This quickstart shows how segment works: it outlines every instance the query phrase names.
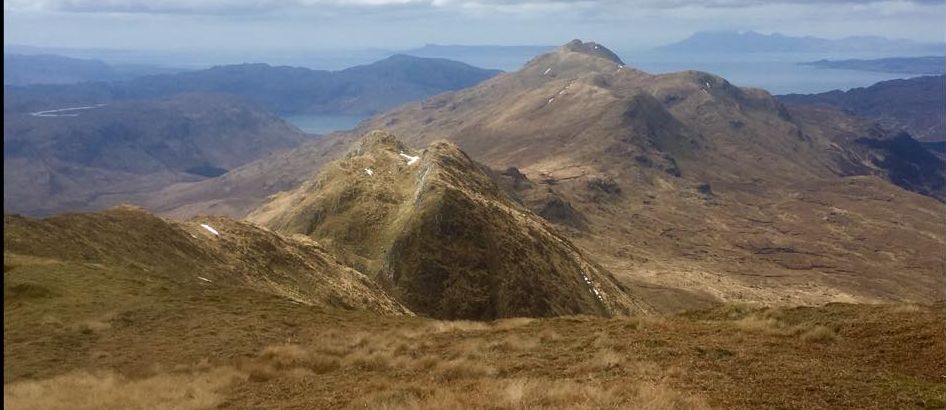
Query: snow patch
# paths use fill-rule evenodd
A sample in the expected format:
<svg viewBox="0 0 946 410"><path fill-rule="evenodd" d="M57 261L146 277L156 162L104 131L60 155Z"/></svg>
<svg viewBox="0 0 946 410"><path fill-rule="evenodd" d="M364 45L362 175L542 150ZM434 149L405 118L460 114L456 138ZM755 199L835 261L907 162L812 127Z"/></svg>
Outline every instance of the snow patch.
<svg viewBox="0 0 946 410"><path fill-rule="evenodd" d="M95 104L97 105L90 106L70 107L58 109L40 111L29 113L29 115L36 117L77 117L80 115L77 113L69 113L75 111L79 111L92 109L99 108L106 105L104 104Z"/></svg>
<svg viewBox="0 0 946 410"><path fill-rule="evenodd" d="M369 168L365 168L365 171L368 176L373 176L374 172Z"/></svg>
<svg viewBox="0 0 946 410"><path fill-rule="evenodd" d="M588 286L590 290L590 293L594 294L599 301L603 302L603 299L600 293L597 288L596 288L588 277L584 272L580 272L581 275L583 279Z"/></svg>
<svg viewBox="0 0 946 410"><path fill-rule="evenodd" d="M415 163L418 159L419 161L419 156L412 156L405 154L402 151L399 155L407 159L407 165L411 165Z"/></svg>
<svg viewBox="0 0 946 410"><path fill-rule="evenodd" d="M548 75L550 73L551 69L551 67L547 68L544 72L543 75Z"/></svg>
<svg viewBox="0 0 946 410"><path fill-rule="evenodd" d="M199 276L197 278L206 282L211 283L212 283L212 281L206 278Z"/></svg>
<svg viewBox="0 0 946 410"><path fill-rule="evenodd" d="M199 225L212 234L216 236L219 236L219 232L215 229L209 225L205 224L201 224Z"/></svg>
<svg viewBox="0 0 946 410"><path fill-rule="evenodd" d="M709 82L705 82L705 84L707 88L711 88L711 84Z"/></svg>
<svg viewBox="0 0 946 410"><path fill-rule="evenodd" d="M555 99L554 97L553 97L549 99L547 103L548 104L552 103Z"/></svg>

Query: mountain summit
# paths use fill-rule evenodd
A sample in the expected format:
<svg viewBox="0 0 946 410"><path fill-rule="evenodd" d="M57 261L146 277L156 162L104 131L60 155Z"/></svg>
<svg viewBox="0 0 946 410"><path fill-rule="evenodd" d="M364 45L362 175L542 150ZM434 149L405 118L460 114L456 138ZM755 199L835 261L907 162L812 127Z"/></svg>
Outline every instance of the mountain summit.
<svg viewBox="0 0 946 410"><path fill-rule="evenodd" d="M594 42L582 42L581 40L575 39L564 45L560 48L567 51L583 53L604 58L621 65L625 63L613 52L605 47Z"/></svg>

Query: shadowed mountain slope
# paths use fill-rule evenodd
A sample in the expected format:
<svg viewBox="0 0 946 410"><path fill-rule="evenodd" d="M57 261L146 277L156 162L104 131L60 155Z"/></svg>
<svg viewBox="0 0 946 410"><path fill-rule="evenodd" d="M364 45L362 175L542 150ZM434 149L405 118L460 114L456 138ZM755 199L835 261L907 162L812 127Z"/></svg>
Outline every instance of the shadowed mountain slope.
<svg viewBox="0 0 946 410"><path fill-rule="evenodd" d="M837 90L816 94L792 94L779 96L780 100L793 106L802 105L813 105L834 107L865 118L876 120L886 127L903 130L922 141L946 141L946 77L939 75L881 82L868 87L856 88L846 91Z"/></svg>
<svg viewBox="0 0 946 410"><path fill-rule="evenodd" d="M571 314L613 315L641 310L613 280L610 274L584 258L581 252L543 220L515 203L497 186L487 173L454 145L440 141L417 153L403 146L392 135L372 131L345 159L327 165L318 177L295 190L278 195L247 218L280 232L306 234L338 253L343 261L375 277L409 308L435 317L475 319L521 316L547 316Z"/></svg>

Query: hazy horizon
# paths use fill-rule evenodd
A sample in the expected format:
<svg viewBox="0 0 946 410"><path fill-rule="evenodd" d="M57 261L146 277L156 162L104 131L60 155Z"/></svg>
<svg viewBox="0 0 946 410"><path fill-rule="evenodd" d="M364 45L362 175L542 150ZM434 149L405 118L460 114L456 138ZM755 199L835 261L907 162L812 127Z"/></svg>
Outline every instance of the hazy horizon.
<svg viewBox="0 0 946 410"><path fill-rule="evenodd" d="M673 1L557 0L552 1L470 0L313 0L275 1L218 0L197 3L180 0L143 1L139 0L8 0L4 2L4 44L40 47L194 51L211 50L226 52L245 50L291 51L296 50L328 51L377 49L404 50L431 44L466 45L559 45L575 38L596 41L618 50L643 50L683 39L697 31L753 31L835 39L856 36L878 36L926 42L943 42L945 4L939 1L921 0L904 1L840 0L825 3L802 0L761 1L755 0L677 0Z"/></svg>

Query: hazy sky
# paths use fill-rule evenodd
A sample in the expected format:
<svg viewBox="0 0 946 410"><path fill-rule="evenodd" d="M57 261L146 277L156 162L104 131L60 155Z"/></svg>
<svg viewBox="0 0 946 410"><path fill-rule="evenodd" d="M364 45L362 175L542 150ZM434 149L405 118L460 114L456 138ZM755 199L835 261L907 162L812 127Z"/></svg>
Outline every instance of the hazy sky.
<svg viewBox="0 0 946 410"><path fill-rule="evenodd" d="M561 44L573 38L592 39L617 49L643 48L675 41L697 30L725 29L758 31L834 38L855 35L876 35L942 42L946 31L946 2L939 0L887 1L853 0L398 0L4 0L4 44L67 47L178 49L272 49L409 48L428 43L453 44Z"/></svg>

